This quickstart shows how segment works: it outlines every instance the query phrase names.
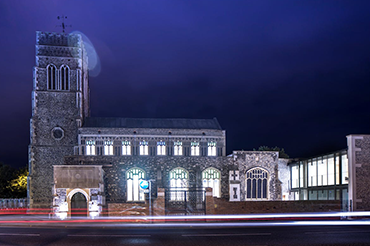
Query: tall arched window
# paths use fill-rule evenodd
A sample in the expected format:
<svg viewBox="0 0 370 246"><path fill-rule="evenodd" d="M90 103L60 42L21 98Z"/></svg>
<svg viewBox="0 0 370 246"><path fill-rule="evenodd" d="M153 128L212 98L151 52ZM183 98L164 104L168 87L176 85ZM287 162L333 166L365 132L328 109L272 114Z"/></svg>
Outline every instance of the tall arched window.
<svg viewBox="0 0 370 246"><path fill-rule="evenodd" d="M68 66L66 65L62 65L60 68L60 90L69 90L69 86L70 70Z"/></svg>
<svg viewBox="0 0 370 246"><path fill-rule="evenodd" d="M268 193L268 180L269 176L267 171L261 168L256 167L258 168L253 168L247 171L246 174L246 189L247 199L267 199Z"/></svg>
<svg viewBox="0 0 370 246"><path fill-rule="evenodd" d="M221 195L220 189L221 173L220 171L214 168L208 168L203 171L202 174L203 188L210 187L213 189L213 196L216 197L220 197Z"/></svg>
<svg viewBox="0 0 370 246"><path fill-rule="evenodd" d="M140 189L140 181L145 179L145 173L142 169L138 168L133 168L128 170L126 174L127 176L127 201L145 201L144 189Z"/></svg>
<svg viewBox="0 0 370 246"><path fill-rule="evenodd" d="M47 67L47 86L48 90L56 90L57 88L57 69L55 65L51 64L50 63Z"/></svg>
<svg viewBox="0 0 370 246"><path fill-rule="evenodd" d="M172 200L183 201L185 198L185 192L188 188L189 181L189 176L188 171L187 171L183 168L178 167L170 171L169 177L170 181L170 188L171 192L170 199Z"/></svg>

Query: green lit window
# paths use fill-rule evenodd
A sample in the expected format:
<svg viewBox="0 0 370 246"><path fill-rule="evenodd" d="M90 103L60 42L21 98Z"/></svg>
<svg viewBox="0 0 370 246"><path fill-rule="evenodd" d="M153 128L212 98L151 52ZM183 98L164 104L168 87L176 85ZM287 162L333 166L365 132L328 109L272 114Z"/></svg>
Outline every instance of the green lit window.
<svg viewBox="0 0 370 246"><path fill-rule="evenodd" d="M218 197L222 196L221 195L220 188L221 175L220 171L214 168L208 168L202 172L202 176L203 186L204 188L209 187L211 187L213 190L213 196Z"/></svg>
<svg viewBox="0 0 370 246"><path fill-rule="evenodd" d="M127 180L127 201L144 201L145 199L144 191L140 188L139 183L140 185L140 181L145 179L145 172L141 169L137 168L133 168L129 170L128 170L126 174Z"/></svg>
<svg viewBox="0 0 370 246"><path fill-rule="evenodd" d="M174 169L170 171L169 175L170 181L170 199L173 200L180 201L184 201L185 197L185 192L183 191L188 189L188 182L189 176L188 172L184 169L179 167Z"/></svg>

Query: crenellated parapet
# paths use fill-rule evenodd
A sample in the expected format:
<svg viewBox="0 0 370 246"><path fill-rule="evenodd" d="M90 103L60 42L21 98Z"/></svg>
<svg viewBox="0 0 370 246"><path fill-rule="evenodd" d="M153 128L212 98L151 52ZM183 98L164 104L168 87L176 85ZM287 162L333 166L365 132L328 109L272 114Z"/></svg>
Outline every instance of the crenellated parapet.
<svg viewBox="0 0 370 246"><path fill-rule="evenodd" d="M77 47L81 47L82 43L82 39L81 35L77 34L71 34L48 32L44 32L38 31L36 35L36 44L39 45L60 46Z"/></svg>
<svg viewBox="0 0 370 246"><path fill-rule="evenodd" d="M36 55L39 56L47 56L62 57L66 57L81 58L82 56L82 49L78 47L68 47L60 46L56 47L52 46L38 45L36 48Z"/></svg>

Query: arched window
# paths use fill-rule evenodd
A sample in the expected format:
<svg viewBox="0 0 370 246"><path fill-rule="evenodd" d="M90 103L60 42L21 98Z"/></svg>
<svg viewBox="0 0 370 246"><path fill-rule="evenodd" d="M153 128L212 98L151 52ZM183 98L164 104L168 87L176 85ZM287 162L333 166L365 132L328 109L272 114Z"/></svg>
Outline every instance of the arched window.
<svg viewBox="0 0 370 246"><path fill-rule="evenodd" d="M203 188L210 187L213 189L213 196L215 197L219 197L221 196L220 191L221 172L218 170L214 168L208 168L203 171L202 174Z"/></svg>
<svg viewBox="0 0 370 246"><path fill-rule="evenodd" d="M66 65L62 65L60 68L60 90L69 90L69 86L70 70L68 66Z"/></svg>
<svg viewBox="0 0 370 246"><path fill-rule="evenodd" d="M145 201L144 189L140 189L140 181L145 179L145 173L142 169L138 168L133 168L128 170L126 174L127 174L127 201Z"/></svg>
<svg viewBox="0 0 370 246"><path fill-rule="evenodd" d="M253 168L247 171L246 174L246 191L247 199L267 199L268 193L268 180L269 176L267 171L261 168L256 167L258 168Z"/></svg>
<svg viewBox="0 0 370 246"><path fill-rule="evenodd" d="M57 69L55 65L51 64L50 63L47 67L47 86L48 90L56 90L57 88Z"/></svg>
<svg viewBox="0 0 370 246"><path fill-rule="evenodd" d="M170 188L171 192L170 199L172 200L183 201L185 198L186 191L188 188L188 184L189 176L188 171L187 171L183 168L178 167L170 171L169 175L170 183Z"/></svg>

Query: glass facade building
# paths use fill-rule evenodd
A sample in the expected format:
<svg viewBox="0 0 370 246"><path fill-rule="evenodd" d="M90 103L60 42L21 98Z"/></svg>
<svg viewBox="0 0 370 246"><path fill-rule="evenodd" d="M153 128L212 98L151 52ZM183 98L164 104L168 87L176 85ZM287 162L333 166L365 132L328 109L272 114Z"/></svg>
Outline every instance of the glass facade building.
<svg viewBox="0 0 370 246"><path fill-rule="evenodd" d="M304 160L296 161L290 164L290 184L289 182L290 189L294 196L294 200L342 200L342 210L348 211L348 165L347 150L343 150L332 153Z"/></svg>

